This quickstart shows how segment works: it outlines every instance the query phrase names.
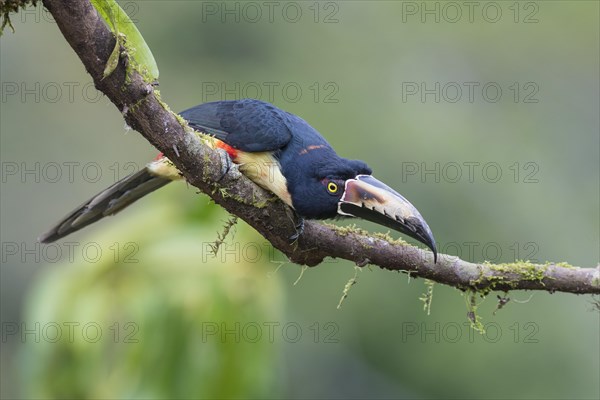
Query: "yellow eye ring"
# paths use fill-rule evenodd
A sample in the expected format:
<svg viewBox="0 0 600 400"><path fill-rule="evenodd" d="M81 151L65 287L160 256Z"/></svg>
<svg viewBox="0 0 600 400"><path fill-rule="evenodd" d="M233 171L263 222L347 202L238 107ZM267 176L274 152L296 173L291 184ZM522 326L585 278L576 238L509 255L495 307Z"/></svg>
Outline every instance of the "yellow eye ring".
<svg viewBox="0 0 600 400"><path fill-rule="evenodd" d="M337 184L333 182L329 182L327 185L327 188L329 192L333 194L337 193L338 189L338 185Z"/></svg>

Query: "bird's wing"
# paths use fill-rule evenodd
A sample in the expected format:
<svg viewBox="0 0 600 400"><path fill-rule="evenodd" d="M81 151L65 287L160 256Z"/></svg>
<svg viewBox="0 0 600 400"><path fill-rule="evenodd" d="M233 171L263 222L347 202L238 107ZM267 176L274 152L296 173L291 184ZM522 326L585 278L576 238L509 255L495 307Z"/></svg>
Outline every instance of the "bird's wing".
<svg viewBox="0 0 600 400"><path fill-rule="evenodd" d="M291 140L292 134L286 123L287 114L270 104L257 100L246 99L231 101L221 101L202 104L186 110L180 113L192 128L215 137L236 149L248 152L256 152L273 151L283 148Z"/></svg>

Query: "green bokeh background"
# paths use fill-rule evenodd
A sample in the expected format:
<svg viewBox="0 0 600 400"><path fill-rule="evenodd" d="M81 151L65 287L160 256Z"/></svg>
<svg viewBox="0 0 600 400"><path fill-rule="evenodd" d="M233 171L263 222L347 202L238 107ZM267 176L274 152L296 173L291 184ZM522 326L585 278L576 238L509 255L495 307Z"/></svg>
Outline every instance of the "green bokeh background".
<svg viewBox="0 0 600 400"><path fill-rule="evenodd" d="M494 315L496 297L490 295L478 309L489 331L483 336L469 331L464 297L456 290L436 284L430 316L422 311L423 281L373 267L362 270L341 309L336 308L346 282L356 274L351 263L334 259L308 271L294 284L302 269L270 250L264 239L240 222L215 259L207 250L229 215L184 184L170 185L119 215L73 235L74 257L69 259L66 245L35 248L36 237L71 208L152 158L156 151L135 132L125 130L123 119L112 104L89 87L90 78L46 12L34 8L13 17L16 33L6 32L0 41L1 105L1 295L1 397L102 398L149 397L436 398L599 398L600 320L588 297L559 294L513 292L507 306ZM487 2L477 3L472 23L463 4L460 19L444 2L276 2L271 23L263 2L140 1L123 3L150 46L159 65L161 97L176 111L206 101L256 95L255 86L263 88L262 98L309 120L344 157L367 160L377 176L411 200L428 220L442 251L473 261L552 260L593 268L599 261L599 48L599 2L579 1L495 2L502 14L497 23L488 22L481 13ZM437 103L433 95L408 97L402 88L414 83L434 89L436 82L449 87ZM94 343L77 328L70 342L64 323L100 325L103 335ZM504 91L498 102L485 101L481 88L492 81ZM410 167L433 169L439 162L441 175L405 175ZM487 162L499 166L503 176L496 182L481 169ZM90 243L102 250L102 257L81 253ZM53 344L52 323L62 326L63 337ZM215 7L240 11L223 16L206 13ZM478 82L471 103L464 82ZM465 163L480 162L471 181ZM462 97L454 103L453 82L463 89ZM232 334L209 334L214 327L234 330ZM40 176L20 173L39 164ZM302 95L283 91L283 87L301 87ZM440 10L439 22L423 8ZM233 92L205 90L223 84ZM455 179L455 164L461 166L462 177ZM291 22L298 8L303 13L298 22ZM360 223L365 229L382 230L373 224ZM69 162L74 163L72 180L68 175ZM35 332L22 336L23 327Z"/></svg>

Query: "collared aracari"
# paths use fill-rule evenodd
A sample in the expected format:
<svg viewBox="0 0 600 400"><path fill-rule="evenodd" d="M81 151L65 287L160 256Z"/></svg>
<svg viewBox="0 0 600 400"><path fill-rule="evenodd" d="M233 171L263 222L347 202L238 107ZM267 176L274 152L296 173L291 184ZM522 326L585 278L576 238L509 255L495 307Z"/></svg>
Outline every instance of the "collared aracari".
<svg viewBox="0 0 600 400"><path fill-rule="evenodd" d="M260 186L272 192L293 209L300 219L329 219L339 217L357 217L377 223L401 232L423 243L434 252L434 262L437 257L436 246L431 230L416 208L401 195L371 175L372 171L363 161L341 158L318 132L300 117L284 111L271 104L253 99L210 102L185 110L180 114L194 130L211 136L212 147L225 151L233 163L239 165L239 170ZM69 214L39 239L43 243L52 242L84 227L106 216L114 214L140 198L174 180L181 179L181 174L167 158L160 155L143 169L126 177L98 194Z"/></svg>

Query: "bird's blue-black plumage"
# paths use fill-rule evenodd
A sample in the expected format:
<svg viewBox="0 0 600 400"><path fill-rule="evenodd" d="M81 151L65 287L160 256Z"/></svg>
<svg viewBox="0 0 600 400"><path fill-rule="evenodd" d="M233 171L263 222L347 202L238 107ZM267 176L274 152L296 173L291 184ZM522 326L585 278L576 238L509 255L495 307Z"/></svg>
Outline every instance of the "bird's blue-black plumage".
<svg viewBox="0 0 600 400"><path fill-rule="evenodd" d="M292 137L292 133L286 122L289 114L268 103L250 99L243 100L210 102L186 110L180 113L192 128L214 136L236 149L248 152L274 151L280 149L286 145Z"/></svg>

